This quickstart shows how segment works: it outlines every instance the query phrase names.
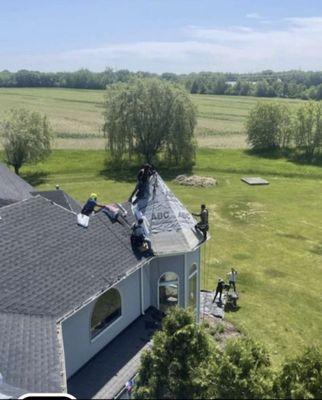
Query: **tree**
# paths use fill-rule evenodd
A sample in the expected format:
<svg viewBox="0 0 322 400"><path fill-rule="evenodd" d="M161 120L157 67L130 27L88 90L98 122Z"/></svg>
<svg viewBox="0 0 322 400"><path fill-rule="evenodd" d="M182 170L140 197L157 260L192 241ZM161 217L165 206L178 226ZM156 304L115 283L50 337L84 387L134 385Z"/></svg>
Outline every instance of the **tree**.
<svg viewBox="0 0 322 400"><path fill-rule="evenodd" d="M183 309L176 308L171 310L164 320L162 330L158 332L154 335L152 348L144 353L141 359L141 366L135 384L134 396L137 398L158 399L166 399L170 398L181 399L212 398L213 394L211 391L211 370L213 347L208 336L205 332L203 327L195 323L193 314Z"/></svg>
<svg viewBox="0 0 322 400"><path fill-rule="evenodd" d="M322 353L316 348L308 348L303 354L293 360L285 362L280 372L276 378L274 384L274 394L276 398L299 399L322 399Z"/></svg>
<svg viewBox="0 0 322 400"><path fill-rule="evenodd" d="M322 142L322 107L321 103L315 103L311 102L302 106L298 109L297 116L295 123L295 140L297 147L303 150L308 159L312 159L317 151L320 149Z"/></svg>
<svg viewBox="0 0 322 400"><path fill-rule="evenodd" d="M258 102L256 106L249 113L246 124L247 140L254 150L267 149L271 149L289 146L291 140L292 128L291 120L289 111L287 107L278 103L268 102Z"/></svg>
<svg viewBox="0 0 322 400"><path fill-rule="evenodd" d="M15 109L10 111L8 115L0 125L4 150L6 159L6 162L14 167L16 173L19 174L19 171L22 165L29 162L36 162L41 160L49 154L52 135L50 125L46 117L36 112L32 112L25 109Z"/></svg>
<svg viewBox="0 0 322 400"><path fill-rule="evenodd" d="M153 78L146 79L138 78L129 82L119 83L109 86L107 90L104 131L108 139L108 146L113 159L120 160L127 155L130 159L134 154L142 157L148 162L154 161L161 152L167 151L166 157L178 163L192 163L195 153L194 130L196 123L196 112L187 92L181 87L168 82Z"/></svg>
<svg viewBox="0 0 322 400"><path fill-rule="evenodd" d="M213 374L214 380L214 385L216 389L216 398L227 399L248 399L271 398L272 380L272 374L270 368L270 362L269 357L266 351L262 346L250 339L229 340L224 351L217 351L215 367Z"/></svg>

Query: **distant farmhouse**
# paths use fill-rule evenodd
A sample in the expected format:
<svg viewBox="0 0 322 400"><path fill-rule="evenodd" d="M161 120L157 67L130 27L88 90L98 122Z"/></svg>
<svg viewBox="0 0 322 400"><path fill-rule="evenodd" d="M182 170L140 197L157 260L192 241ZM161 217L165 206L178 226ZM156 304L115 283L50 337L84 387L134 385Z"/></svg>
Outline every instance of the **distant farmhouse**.
<svg viewBox="0 0 322 400"><path fill-rule="evenodd" d="M93 380L100 379L105 386L113 376L115 396L119 388L114 378L119 374L116 368L118 354L136 355L123 348L117 341L126 331L131 337L123 342L128 346L141 340L140 333L129 331L150 309L163 313L172 305L194 308L199 319L200 263L200 248L203 237L194 230L194 219L168 188L157 173L150 180L149 195L144 206L144 215L148 221L155 257L139 257L132 249L130 239L131 231L130 226L135 220L133 206L130 202L122 204L127 211L127 224L113 223L102 211L91 217L88 229L76 224L76 214L80 212L80 204L61 190L39 192L13 173L4 165L0 164L0 374L0 398L16 397L26 392L70 392L70 382L86 375L83 371L104 352L104 363L112 369L111 376L106 371L100 375L94 370L89 370ZM121 381L123 386L129 377L125 374Z"/></svg>

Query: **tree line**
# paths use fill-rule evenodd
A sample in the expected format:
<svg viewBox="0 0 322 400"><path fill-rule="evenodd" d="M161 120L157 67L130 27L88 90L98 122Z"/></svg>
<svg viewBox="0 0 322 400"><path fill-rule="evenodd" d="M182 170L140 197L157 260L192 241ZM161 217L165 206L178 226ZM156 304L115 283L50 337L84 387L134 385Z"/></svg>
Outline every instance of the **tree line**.
<svg viewBox="0 0 322 400"><path fill-rule="evenodd" d="M287 105L276 102L259 102L249 113L246 124L246 129L248 142L255 151L283 149L294 149L308 161L313 161L320 154L322 147L322 102L309 102L300 106L296 112L291 112Z"/></svg>
<svg viewBox="0 0 322 400"><path fill-rule="evenodd" d="M54 87L84 89L104 89L109 85L119 82L126 82L135 77L143 78L147 77L158 78L182 85L191 93L204 94L253 96L264 97L296 98L318 100L322 100L322 71L295 71L276 72L269 70L258 73L239 74L233 73L204 72L185 74L164 73L160 75L143 71L133 72L126 69L116 70L107 67L103 72L94 72L84 69L73 72L45 72L22 70L11 72L7 70L0 71L0 87Z"/></svg>
<svg viewBox="0 0 322 400"><path fill-rule="evenodd" d="M223 349L216 346L213 338L206 331L204 326L196 324L193 314L183 309L176 308L172 309L163 321L161 330L154 334L152 348L143 353L138 376L135 380L133 397L139 399L269 399L273 398L284 399L322 399L322 353L315 347L308 348L299 356L285 360L279 369L273 369L268 352L261 344L246 337L235 340L229 340Z"/></svg>

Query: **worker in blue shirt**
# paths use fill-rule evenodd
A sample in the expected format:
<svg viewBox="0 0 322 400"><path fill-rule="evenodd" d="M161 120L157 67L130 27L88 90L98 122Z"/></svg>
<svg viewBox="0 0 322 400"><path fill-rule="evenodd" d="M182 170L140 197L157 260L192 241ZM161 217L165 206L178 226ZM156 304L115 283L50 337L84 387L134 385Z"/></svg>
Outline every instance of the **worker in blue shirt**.
<svg viewBox="0 0 322 400"><path fill-rule="evenodd" d="M102 205L99 205L97 202L97 194L93 193L92 193L89 199L88 199L81 212L84 215L89 216L94 212L96 207L100 208L104 208L106 206Z"/></svg>

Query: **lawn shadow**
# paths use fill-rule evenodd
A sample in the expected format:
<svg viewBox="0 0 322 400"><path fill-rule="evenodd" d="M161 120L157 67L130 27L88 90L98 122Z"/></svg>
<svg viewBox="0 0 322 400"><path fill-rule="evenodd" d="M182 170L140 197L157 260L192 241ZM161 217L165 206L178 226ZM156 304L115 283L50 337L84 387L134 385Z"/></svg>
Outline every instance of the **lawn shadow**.
<svg viewBox="0 0 322 400"><path fill-rule="evenodd" d="M32 173L26 173L21 175L21 178L28 182L31 186L35 187L44 183L45 183L47 178L48 174L47 172L36 172Z"/></svg>
<svg viewBox="0 0 322 400"><path fill-rule="evenodd" d="M110 180L114 180L120 182L125 182L130 183L136 180L137 175L140 168L143 163L139 161L133 161L113 162L108 159L106 159L104 163L104 167L99 173L99 175L105 178ZM171 180L181 174L188 174L192 173L192 166L185 167L181 166L172 166L161 160L158 164L154 165L158 173L166 180Z"/></svg>
<svg viewBox="0 0 322 400"><path fill-rule="evenodd" d="M284 158L288 161L298 165L303 165L322 166L322 153L315 154L314 156L309 156L298 149L293 148L289 148L281 149L276 148L274 149L264 149L260 150L250 149L244 150L245 154L255 157L275 160L279 159Z"/></svg>
<svg viewBox="0 0 322 400"><path fill-rule="evenodd" d="M226 304L225 307L225 312L230 313L238 312L242 307L238 305L235 307L234 307L230 304Z"/></svg>
<svg viewBox="0 0 322 400"><path fill-rule="evenodd" d="M320 243L319 243L309 250L312 254L316 254L317 255L322 256L322 244Z"/></svg>

